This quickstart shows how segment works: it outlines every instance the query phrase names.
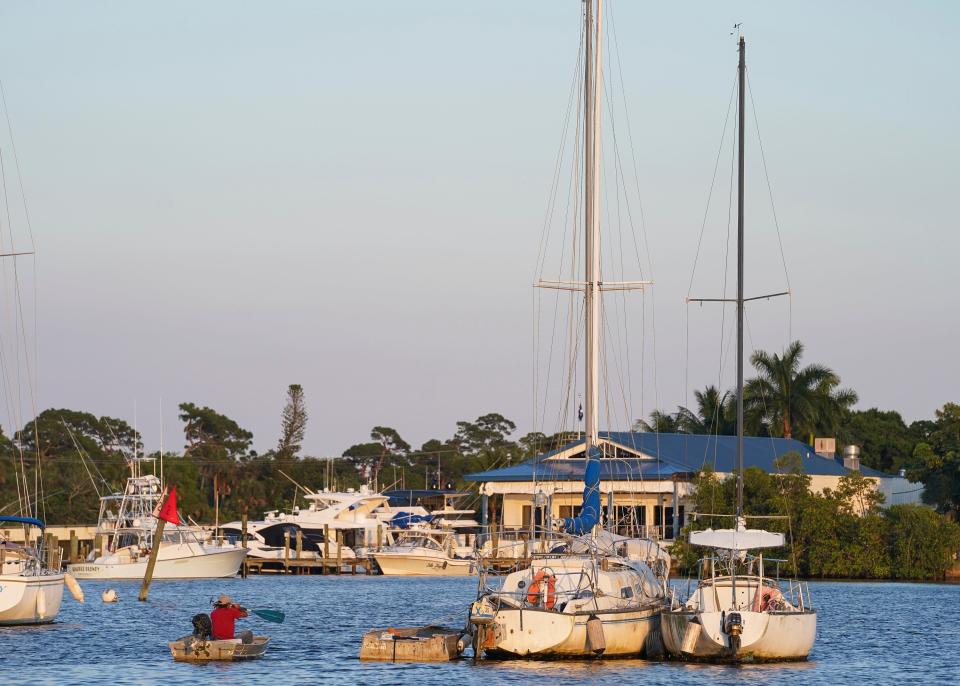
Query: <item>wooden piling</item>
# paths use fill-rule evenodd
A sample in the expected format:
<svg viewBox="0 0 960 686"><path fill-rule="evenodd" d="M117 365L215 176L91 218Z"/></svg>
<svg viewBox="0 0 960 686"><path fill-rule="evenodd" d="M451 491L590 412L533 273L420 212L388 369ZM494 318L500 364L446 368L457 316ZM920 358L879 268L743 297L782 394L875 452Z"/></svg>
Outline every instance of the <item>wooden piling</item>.
<svg viewBox="0 0 960 686"><path fill-rule="evenodd" d="M326 574L326 566L330 558L329 553L329 525L324 523L324 540L323 557L323 561L321 565L321 573Z"/></svg>
<svg viewBox="0 0 960 686"><path fill-rule="evenodd" d="M241 541L242 547L246 550L248 546L247 544L248 522L248 515L246 511L243 511L241 518ZM244 555L244 561L241 567L241 578L246 578L248 573L247 559Z"/></svg>
<svg viewBox="0 0 960 686"><path fill-rule="evenodd" d="M141 601L146 601L148 596L149 587L151 583L158 554L161 544L165 521L162 517L157 517L157 527L153 538L152 545L145 575L138 599Z"/></svg>
<svg viewBox="0 0 960 686"><path fill-rule="evenodd" d="M383 529L383 525L381 524L377 526L376 543L376 549L378 552L381 548L382 544Z"/></svg>
<svg viewBox="0 0 960 686"><path fill-rule="evenodd" d="M104 539L102 534L96 534L94 538L94 548L96 551L96 557L102 557L104 553Z"/></svg>
<svg viewBox="0 0 960 686"><path fill-rule="evenodd" d="M290 546L290 533L287 529L284 533L284 572L287 573L289 572Z"/></svg>
<svg viewBox="0 0 960 686"><path fill-rule="evenodd" d="M337 536L337 563L336 574L341 574L342 558L342 538L339 530L336 532Z"/></svg>
<svg viewBox="0 0 960 686"><path fill-rule="evenodd" d="M69 533L70 534L69 553L68 558L70 563L74 563L79 562L79 540L75 530L71 529Z"/></svg>
<svg viewBox="0 0 960 686"><path fill-rule="evenodd" d="M296 559L299 560L302 558L302 531L298 529L296 532Z"/></svg>

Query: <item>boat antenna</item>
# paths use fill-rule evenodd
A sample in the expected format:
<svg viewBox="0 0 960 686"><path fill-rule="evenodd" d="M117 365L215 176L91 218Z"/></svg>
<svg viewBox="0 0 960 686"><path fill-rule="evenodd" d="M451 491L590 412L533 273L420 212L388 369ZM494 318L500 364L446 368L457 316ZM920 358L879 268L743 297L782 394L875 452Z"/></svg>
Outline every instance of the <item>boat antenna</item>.
<svg viewBox="0 0 960 686"><path fill-rule="evenodd" d="M159 454L160 472L160 482L162 486L164 481L163 460L163 411L162 396L159 403L160 426L159 429L159 448L160 456Z"/></svg>

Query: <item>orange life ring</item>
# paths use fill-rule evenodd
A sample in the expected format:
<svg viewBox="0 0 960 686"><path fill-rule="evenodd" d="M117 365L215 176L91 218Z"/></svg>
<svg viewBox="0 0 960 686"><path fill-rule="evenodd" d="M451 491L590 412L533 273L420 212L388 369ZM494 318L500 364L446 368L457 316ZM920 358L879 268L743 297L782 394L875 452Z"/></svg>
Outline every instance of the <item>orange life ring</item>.
<svg viewBox="0 0 960 686"><path fill-rule="evenodd" d="M539 603L540 597L541 586L545 579L547 590L545 604L545 609L553 609L556 599L556 576L541 569L534 577L527 594L527 602L531 604Z"/></svg>
<svg viewBox="0 0 960 686"><path fill-rule="evenodd" d="M769 611L772 601L778 601L783 596L779 589L768 587L761 587L755 596L753 611L758 612Z"/></svg>

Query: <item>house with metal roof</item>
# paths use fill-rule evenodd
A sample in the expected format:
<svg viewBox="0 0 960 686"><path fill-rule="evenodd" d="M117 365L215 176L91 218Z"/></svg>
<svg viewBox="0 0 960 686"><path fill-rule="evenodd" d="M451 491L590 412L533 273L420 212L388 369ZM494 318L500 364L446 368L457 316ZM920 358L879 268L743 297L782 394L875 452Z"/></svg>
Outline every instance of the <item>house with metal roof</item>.
<svg viewBox="0 0 960 686"><path fill-rule="evenodd" d="M599 436L602 453L600 484L608 517L618 531L626 535L641 535L670 540L678 535L693 495L693 477L708 467L722 477L733 473L736 460L737 438L733 436L630 432L601 432ZM582 439L516 465L467 475L466 480L479 483L483 498L482 517L486 525L491 501L499 525L508 530L527 531L541 523L548 515L552 518L576 516L580 507L585 465L585 447ZM839 479L855 470L874 481L889 503L918 502L922 489L900 476L885 474L860 465L858 456L836 457L833 442L818 442L821 452L798 440L766 437L744 437L744 465L773 473L786 471L782 458L793 453L792 462L811 478L811 490L818 492L838 485Z"/></svg>

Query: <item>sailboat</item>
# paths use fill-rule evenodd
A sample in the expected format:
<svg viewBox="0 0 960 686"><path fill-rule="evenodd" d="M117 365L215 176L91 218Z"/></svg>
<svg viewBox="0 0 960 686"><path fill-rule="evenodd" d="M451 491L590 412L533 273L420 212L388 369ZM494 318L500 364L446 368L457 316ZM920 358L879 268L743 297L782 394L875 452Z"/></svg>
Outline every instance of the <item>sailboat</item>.
<svg viewBox="0 0 960 686"><path fill-rule="evenodd" d="M24 526L24 545L0 538L0 625L39 624L52 622L58 614L62 601L65 575L59 571L60 550L54 550L50 560L46 560L47 553L41 536L36 547L29 546L29 529L44 530L44 523L37 518L24 516L0 516L0 523L18 524Z"/></svg>
<svg viewBox="0 0 960 686"><path fill-rule="evenodd" d="M602 79L602 38L603 0L589 0L584 3L584 161L585 279L581 282L538 282L541 287L583 291L585 299L585 444L583 504L579 515L551 522L543 539L561 536L562 543L532 554L530 566L507 574L497 588L488 583L489 576L481 558L478 596L470 609L468 630L473 636L474 655L497 657L571 658L640 656L658 649L659 616L665 604L665 585L645 561L625 556L621 539L599 530L601 515L600 488L600 464L605 446L599 441L600 313L602 290L642 289L647 282L611 282L602 280L600 246L600 126Z"/></svg>
<svg viewBox="0 0 960 686"><path fill-rule="evenodd" d="M739 39L738 81L739 85L738 253L737 320L737 494L733 528L691 532L689 543L713 550L700 564L701 574L697 587L685 602L673 604L661 617L664 647L672 656L684 659L737 662L751 660L763 661L802 660L807 658L815 640L817 614L809 605L809 593L800 582L791 581L785 593L778 580L765 575L763 555L751 556L748 551L783 547L785 542L783 533L747 528L747 517L743 511L744 435L743 381L744 280L744 148L745 97L745 41L742 34Z"/></svg>
<svg viewBox="0 0 960 686"><path fill-rule="evenodd" d="M123 492L102 497L96 535L105 546L105 550L93 550L85 561L68 565L67 571L79 579L144 579L156 525L155 507L163 498L163 485L157 475L143 473L143 464L154 460L147 457L132 457L128 462L131 472ZM172 526L164 530L153 575L153 579L198 579L231 577L236 575L247 553L244 548L237 546L223 546L201 541L193 529L183 526Z"/></svg>

